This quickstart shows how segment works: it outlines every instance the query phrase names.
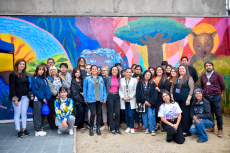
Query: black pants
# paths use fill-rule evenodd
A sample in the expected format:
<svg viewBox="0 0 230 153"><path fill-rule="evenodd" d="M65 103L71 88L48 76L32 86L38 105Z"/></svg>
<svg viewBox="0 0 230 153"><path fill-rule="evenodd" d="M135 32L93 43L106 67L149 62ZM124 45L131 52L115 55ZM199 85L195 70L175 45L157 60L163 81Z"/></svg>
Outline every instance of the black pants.
<svg viewBox="0 0 230 153"><path fill-rule="evenodd" d="M35 130L37 131L41 131L42 126L43 127L45 120L45 115L43 115L41 114L43 103L42 101L38 100L39 101L34 101L33 104L34 108L33 111L33 115Z"/></svg>
<svg viewBox="0 0 230 153"><path fill-rule="evenodd" d="M76 106L77 110L75 116L75 123L77 126L77 128L83 128L85 113L85 104L81 105L78 105Z"/></svg>
<svg viewBox="0 0 230 153"><path fill-rule="evenodd" d="M223 122L222 118L221 105L221 95L219 94L220 95L216 95L211 98L207 97L205 97L210 103L211 108L211 112L214 117L214 112L216 116L218 129L221 130L223 129Z"/></svg>
<svg viewBox="0 0 230 153"><path fill-rule="evenodd" d="M181 144L183 144L185 140L184 136L182 131L181 124L179 124L177 130L175 130L172 126L168 125L163 122L162 121L162 125L163 131L164 129L167 133L166 140L167 142L171 142L173 139L176 143ZM166 120L173 124L176 124L177 120L177 119L177 118L173 120L175 121L170 120Z"/></svg>
<svg viewBox="0 0 230 153"><path fill-rule="evenodd" d="M120 99L119 94L114 94L114 95L110 93L109 92L107 99L107 103L106 101L107 105L108 113L108 117L110 129L111 131L115 130L119 130L120 126ZM114 127L113 115L115 109L115 125Z"/></svg>
<svg viewBox="0 0 230 153"><path fill-rule="evenodd" d="M157 110L158 111L156 108L155 112L156 116L155 114L156 122L156 123L160 123L161 119L162 118L158 117L157 113L158 114Z"/></svg>
<svg viewBox="0 0 230 153"><path fill-rule="evenodd" d="M54 101L56 100L56 96L51 96L51 98L48 102L48 107L49 105L50 112L47 116L48 122L51 129L56 129L57 128L55 122L55 116L54 118L55 114Z"/></svg>
<svg viewBox="0 0 230 153"><path fill-rule="evenodd" d="M94 122L96 113L97 113L97 121L96 125L99 126L100 126L101 122L101 117L102 103L99 101L97 101L93 103L88 103L89 108L91 113L90 120L90 125L88 126L92 127L94 126Z"/></svg>
<svg viewBox="0 0 230 153"><path fill-rule="evenodd" d="M190 116L190 111L191 105L186 106L186 101L181 101L179 100L177 101L182 111L181 125L183 133L187 133L188 134L190 133L189 130L192 124L192 120Z"/></svg>

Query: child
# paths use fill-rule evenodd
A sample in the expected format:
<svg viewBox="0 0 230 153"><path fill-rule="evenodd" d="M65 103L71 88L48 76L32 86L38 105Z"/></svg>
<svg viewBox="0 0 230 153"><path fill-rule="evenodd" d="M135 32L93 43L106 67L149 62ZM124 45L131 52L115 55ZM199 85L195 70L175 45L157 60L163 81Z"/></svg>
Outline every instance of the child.
<svg viewBox="0 0 230 153"><path fill-rule="evenodd" d="M56 126L58 126L58 130L57 132L58 134L62 134L63 131L67 129L67 125L69 128L69 135L73 135L73 130L75 119L76 118L72 115L73 109L73 100L71 98L67 98L68 92L67 88L65 87L61 87L59 90L59 92L60 98L56 99L54 103L55 107L56 116L55 121Z"/></svg>

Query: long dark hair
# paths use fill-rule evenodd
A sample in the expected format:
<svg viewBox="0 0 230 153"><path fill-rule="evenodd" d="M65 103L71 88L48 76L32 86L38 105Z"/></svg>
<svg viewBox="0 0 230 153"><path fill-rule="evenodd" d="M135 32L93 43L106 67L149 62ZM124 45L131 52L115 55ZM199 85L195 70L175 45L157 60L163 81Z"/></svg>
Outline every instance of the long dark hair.
<svg viewBox="0 0 230 153"><path fill-rule="evenodd" d="M76 68L73 69L72 75L72 79L75 80L76 78L75 74L78 70L80 72L80 76L79 77L80 81L82 81L82 77L81 70L80 69L76 67Z"/></svg>
<svg viewBox="0 0 230 153"><path fill-rule="evenodd" d="M18 64L19 66L20 62L24 62L25 63L25 67L22 71L22 74L25 78L26 74L26 61L23 59L18 59L15 64L14 67L14 74L18 77L19 77Z"/></svg>
<svg viewBox="0 0 230 153"><path fill-rule="evenodd" d="M84 63L84 67L86 64L86 60L82 57L80 57L77 62L77 68L81 69L80 68L80 64L79 64L81 60L82 59L83 59L85 64Z"/></svg>
<svg viewBox="0 0 230 153"><path fill-rule="evenodd" d="M154 67L149 67L148 70L153 69L154 71L153 79L156 75L156 68Z"/></svg>
<svg viewBox="0 0 230 153"><path fill-rule="evenodd" d="M45 66L40 64L40 65L37 66L35 72L33 76L36 77L40 76L39 75L38 73L39 69L43 69L44 71L42 75L43 79L47 78L46 77Z"/></svg>
<svg viewBox="0 0 230 153"><path fill-rule="evenodd" d="M150 73L150 78L149 83L152 84L153 83L152 79L153 80L151 71L150 70L146 70L142 76L141 81L143 84L145 81L145 77L146 73L150 72L148 73Z"/></svg>
<svg viewBox="0 0 230 153"><path fill-rule="evenodd" d="M164 93L168 95L170 98L170 102L173 103L174 103L169 92L166 90L165 90L161 92L161 97L159 97L159 103L157 108L157 112L158 112L161 105L165 103L165 102L162 97Z"/></svg>
<svg viewBox="0 0 230 153"><path fill-rule="evenodd" d="M113 66L110 70L109 75L107 76L112 76L112 70L113 68L117 68L118 72L117 74L117 78L119 78L119 73L120 75L119 70L117 67L118 66Z"/></svg>
<svg viewBox="0 0 230 153"><path fill-rule="evenodd" d="M181 64L178 68L178 72L176 76L174 78L172 84L172 90L174 93L174 89L176 82L177 84L178 79L180 76L179 72L179 68L182 66L186 69L186 73L181 80L179 84L179 87L177 88L181 89L183 83L184 83L188 80L190 75L189 76L189 72L187 66L183 64Z"/></svg>
<svg viewBox="0 0 230 153"><path fill-rule="evenodd" d="M156 69L157 71L157 68L161 68L163 73L162 72L162 77L161 78L164 86L166 79L167 81L167 75L166 75L164 70L162 66L157 66ZM156 73L155 78L157 75Z"/></svg>

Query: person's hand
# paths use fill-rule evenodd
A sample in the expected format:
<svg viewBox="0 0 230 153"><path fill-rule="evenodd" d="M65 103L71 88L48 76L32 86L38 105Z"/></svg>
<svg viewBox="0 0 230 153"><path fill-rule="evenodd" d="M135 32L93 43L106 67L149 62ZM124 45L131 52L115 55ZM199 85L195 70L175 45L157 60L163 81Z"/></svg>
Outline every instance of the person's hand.
<svg viewBox="0 0 230 153"><path fill-rule="evenodd" d="M186 100L186 106L190 105L190 101Z"/></svg>
<svg viewBox="0 0 230 153"><path fill-rule="evenodd" d="M43 102L47 103L46 99L44 99Z"/></svg>
<svg viewBox="0 0 230 153"><path fill-rule="evenodd" d="M18 100L15 100L14 103L17 107L18 105Z"/></svg>
<svg viewBox="0 0 230 153"><path fill-rule="evenodd" d="M160 92L160 90L157 86L155 89L159 92Z"/></svg>
<svg viewBox="0 0 230 153"><path fill-rule="evenodd" d="M103 103L106 103L106 101L107 100L103 99Z"/></svg>
<svg viewBox="0 0 230 153"><path fill-rule="evenodd" d="M174 100L173 95L171 95L171 98L173 102Z"/></svg>
<svg viewBox="0 0 230 153"><path fill-rule="evenodd" d="M126 97L125 97L121 99L125 100L123 101L127 101Z"/></svg>
<svg viewBox="0 0 230 153"><path fill-rule="evenodd" d="M83 101L86 103L87 105L87 101Z"/></svg>
<svg viewBox="0 0 230 153"><path fill-rule="evenodd" d="M194 121L197 123L200 123L200 120L198 119Z"/></svg>
<svg viewBox="0 0 230 153"><path fill-rule="evenodd" d="M178 124L173 124L173 127L176 131L178 127Z"/></svg>
<svg viewBox="0 0 230 153"><path fill-rule="evenodd" d="M145 101L145 105L150 106L152 105L149 103L150 102Z"/></svg>
<svg viewBox="0 0 230 153"><path fill-rule="evenodd" d="M130 97L127 98L129 102L131 99Z"/></svg>
<svg viewBox="0 0 230 153"><path fill-rule="evenodd" d="M62 124L63 128L67 128L67 123L64 119L62 122Z"/></svg>
<svg viewBox="0 0 230 153"><path fill-rule="evenodd" d="M196 116L193 116L193 120L195 121L197 119Z"/></svg>

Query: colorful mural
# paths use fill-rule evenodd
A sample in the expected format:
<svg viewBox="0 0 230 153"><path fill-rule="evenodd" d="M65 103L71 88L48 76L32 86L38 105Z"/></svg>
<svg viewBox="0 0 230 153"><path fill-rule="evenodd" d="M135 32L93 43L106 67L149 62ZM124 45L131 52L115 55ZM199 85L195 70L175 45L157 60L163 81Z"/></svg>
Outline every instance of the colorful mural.
<svg viewBox="0 0 230 153"><path fill-rule="evenodd" d="M230 98L228 90L230 85L229 77L230 73L230 63L230 45L229 34L230 19L226 18L203 18L181 17L110 17L36 17L24 16L10 17L2 16L0 19L0 39L15 44L15 59L24 58L27 63L27 72L29 76L33 75L36 65L45 62L51 57L55 59L55 64L58 68L62 62L66 62L71 70L75 67L79 56L86 58L87 63L95 64L99 66L112 66L117 62L122 63L123 68L129 67L133 64L138 64L142 66L144 70L151 66L155 67L160 64L163 60L167 60L170 65L178 67L180 57L185 56L189 57L190 65L195 66L200 76L204 71L203 62L207 60L213 60L217 65L221 63L225 68L216 66L215 70L221 72L225 77L227 88L223 98L225 101ZM6 54L0 53L0 120L13 118L13 113L12 104L8 97L9 89L8 75L13 69L12 61L13 59L11 54ZM30 108L28 112L29 118L32 113ZM229 102L225 105L230 107Z"/></svg>

